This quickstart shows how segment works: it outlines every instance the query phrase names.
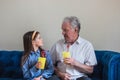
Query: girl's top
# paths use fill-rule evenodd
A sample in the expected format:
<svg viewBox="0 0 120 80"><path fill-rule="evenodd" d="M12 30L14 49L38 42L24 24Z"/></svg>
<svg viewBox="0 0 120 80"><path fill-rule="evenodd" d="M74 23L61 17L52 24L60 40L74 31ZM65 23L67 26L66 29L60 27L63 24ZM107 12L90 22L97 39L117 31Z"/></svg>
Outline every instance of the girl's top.
<svg viewBox="0 0 120 80"><path fill-rule="evenodd" d="M46 59L45 69L43 70L39 69L38 70L35 66L38 61L38 57L41 57L40 52L40 50L38 50L35 52L31 51L28 57L28 58L22 67L23 75L24 79L31 80L32 80L37 77L42 76L43 78L47 78L51 77L54 71L52 60L49 52L47 51L45 51L45 55Z"/></svg>

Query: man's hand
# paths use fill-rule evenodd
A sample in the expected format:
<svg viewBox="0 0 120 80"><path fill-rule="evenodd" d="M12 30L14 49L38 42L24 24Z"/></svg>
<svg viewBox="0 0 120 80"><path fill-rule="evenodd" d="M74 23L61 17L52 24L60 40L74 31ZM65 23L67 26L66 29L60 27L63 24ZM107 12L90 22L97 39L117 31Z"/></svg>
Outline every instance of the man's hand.
<svg viewBox="0 0 120 80"><path fill-rule="evenodd" d="M72 66L75 65L75 59L71 58L65 58L64 61L64 63Z"/></svg>
<svg viewBox="0 0 120 80"><path fill-rule="evenodd" d="M59 75L62 80L70 80L71 76L71 75L67 73L63 73L61 71Z"/></svg>
<svg viewBox="0 0 120 80"><path fill-rule="evenodd" d="M55 72L57 75L58 76L62 79L60 80L70 80L71 76L70 74L59 71L56 67L54 67L55 71Z"/></svg>
<svg viewBox="0 0 120 80"><path fill-rule="evenodd" d="M81 72L86 73L88 74L93 72L93 66L89 66L85 64L83 64L79 62L72 58L65 58L64 61L65 64L73 66L78 70Z"/></svg>

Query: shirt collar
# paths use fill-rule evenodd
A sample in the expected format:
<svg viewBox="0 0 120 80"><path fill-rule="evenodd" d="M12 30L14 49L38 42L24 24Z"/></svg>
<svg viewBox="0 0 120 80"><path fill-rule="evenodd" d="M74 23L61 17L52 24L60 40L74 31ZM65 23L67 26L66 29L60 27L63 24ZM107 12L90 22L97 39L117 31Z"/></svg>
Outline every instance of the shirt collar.
<svg viewBox="0 0 120 80"><path fill-rule="evenodd" d="M80 44L81 40L81 37L79 35L78 38L73 44L75 43ZM65 38L64 40L64 44L66 44Z"/></svg>
<svg viewBox="0 0 120 80"><path fill-rule="evenodd" d="M39 48L36 52L32 51L31 50L31 54L36 54L40 53L40 52Z"/></svg>
<svg viewBox="0 0 120 80"><path fill-rule="evenodd" d="M80 45L81 39L80 35L77 40L75 41L78 45L79 43Z"/></svg>

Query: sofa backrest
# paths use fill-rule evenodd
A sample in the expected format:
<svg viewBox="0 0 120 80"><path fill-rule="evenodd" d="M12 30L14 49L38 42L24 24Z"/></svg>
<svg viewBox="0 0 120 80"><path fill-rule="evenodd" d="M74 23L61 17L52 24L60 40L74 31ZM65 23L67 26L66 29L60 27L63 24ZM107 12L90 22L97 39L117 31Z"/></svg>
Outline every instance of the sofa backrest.
<svg viewBox="0 0 120 80"><path fill-rule="evenodd" d="M120 70L119 67L120 69L120 65L118 65L120 62L120 53L112 51L95 51L96 56L98 64L94 67L94 71L92 75L92 77L93 79L91 80L119 80L119 77L120 75L118 71Z"/></svg>
<svg viewBox="0 0 120 80"><path fill-rule="evenodd" d="M22 71L20 66L22 54L23 54L23 51L0 51L0 77L4 77L8 78L6 77L15 78L22 78Z"/></svg>

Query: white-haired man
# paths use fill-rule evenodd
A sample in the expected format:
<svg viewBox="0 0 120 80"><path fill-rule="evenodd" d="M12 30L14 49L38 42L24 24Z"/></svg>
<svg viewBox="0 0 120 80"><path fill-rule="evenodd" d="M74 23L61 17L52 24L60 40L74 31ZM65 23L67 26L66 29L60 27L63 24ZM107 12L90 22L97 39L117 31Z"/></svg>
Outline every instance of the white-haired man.
<svg viewBox="0 0 120 80"><path fill-rule="evenodd" d="M61 29L62 29L62 33L64 37L65 38L60 40L55 44L54 44L50 51L52 56L53 62L55 66L55 72L60 79L63 80L92 80L86 75L92 73L93 71L94 65L98 64L97 63L97 62L93 46L92 45L90 42L80 37L79 33L81 28L80 22L79 21L77 17L73 16L69 17L65 17L63 21ZM63 52L65 52L66 51L70 53L70 57L64 58L63 57Z"/></svg>

